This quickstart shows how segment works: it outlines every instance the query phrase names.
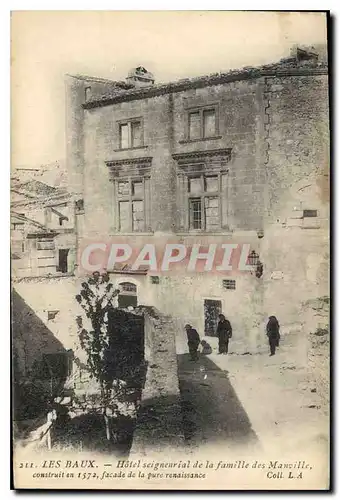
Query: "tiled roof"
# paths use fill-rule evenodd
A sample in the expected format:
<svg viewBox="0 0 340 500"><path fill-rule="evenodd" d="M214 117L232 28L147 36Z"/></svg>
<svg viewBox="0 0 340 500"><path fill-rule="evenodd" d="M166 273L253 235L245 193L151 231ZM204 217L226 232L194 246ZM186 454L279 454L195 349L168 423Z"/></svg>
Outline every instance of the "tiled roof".
<svg viewBox="0 0 340 500"><path fill-rule="evenodd" d="M31 180L23 183L16 184L13 188L16 192L29 195L38 196L49 196L56 193L58 191L57 188L48 185L40 181L35 180Z"/></svg>
<svg viewBox="0 0 340 500"><path fill-rule="evenodd" d="M177 81L161 84L153 85L145 87L125 89L119 86L100 96L94 96L87 101L83 106L85 109L107 105L111 103L146 98L173 92L178 92L193 88L200 88L230 82L257 78L262 76L299 75L327 74L328 68L326 63L313 60L298 62L296 57L287 57L278 62L257 67L247 67L198 77L181 79Z"/></svg>
<svg viewBox="0 0 340 500"><path fill-rule="evenodd" d="M44 225L22 214L17 213L13 211L11 211L11 223L21 223L25 224L26 228L26 232L29 234L37 234L41 233L46 234L51 234L51 235L55 234L55 232Z"/></svg>

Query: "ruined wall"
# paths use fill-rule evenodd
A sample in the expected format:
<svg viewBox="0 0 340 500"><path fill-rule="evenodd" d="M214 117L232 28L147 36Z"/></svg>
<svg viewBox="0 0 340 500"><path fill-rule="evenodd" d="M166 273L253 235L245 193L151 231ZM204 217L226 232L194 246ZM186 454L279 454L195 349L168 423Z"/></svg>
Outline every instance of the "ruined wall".
<svg viewBox="0 0 340 500"><path fill-rule="evenodd" d="M142 394L141 403L137 418L137 422L130 454L131 458L144 456L149 458L153 456L158 457L165 454L168 458L173 454L178 453L178 447L182 445L184 441L180 400L179 384L177 370L177 362L175 340L175 326L171 318L165 316L153 308L144 308L146 357L148 364L145 384Z"/></svg>

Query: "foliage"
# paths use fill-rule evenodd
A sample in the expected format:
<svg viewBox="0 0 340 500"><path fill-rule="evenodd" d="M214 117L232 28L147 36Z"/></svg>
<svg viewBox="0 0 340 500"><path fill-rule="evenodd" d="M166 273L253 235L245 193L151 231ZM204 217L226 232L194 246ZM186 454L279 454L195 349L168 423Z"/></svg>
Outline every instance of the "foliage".
<svg viewBox="0 0 340 500"><path fill-rule="evenodd" d="M108 423L108 417L114 414L117 410L118 406L112 402L124 389L124 382L118 379L114 380L110 375L108 356L110 349L109 313L113 306L113 300L119 294L119 290L115 290L113 284L110 282L108 273L101 274L97 272L82 283L80 293L75 297L83 309L88 320L89 328L85 328L82 316L78 316L77 321L80 344L86 353L87 357L87 367L91 376L97 380L100 386L101 405L105 420L107 429L107 438L110 439L110 435Z"/></svg>

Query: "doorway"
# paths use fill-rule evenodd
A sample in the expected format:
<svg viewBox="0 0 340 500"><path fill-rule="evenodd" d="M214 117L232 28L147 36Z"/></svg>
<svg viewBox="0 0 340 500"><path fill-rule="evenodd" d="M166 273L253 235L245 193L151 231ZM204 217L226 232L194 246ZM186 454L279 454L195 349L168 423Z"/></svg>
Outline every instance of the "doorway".
<svg viewBox="0 0 340 500"><path fill-rule="evenodd" d="M58 258L59 262L58 263L57 271L64 273L67 273L68 271L68 259L69 249L59 249Z"/></svg>
<svg viewBox="0 0 340 500"><path fill-rule="evenodd" d="M210 336L216 336L216 332L218 321L218 316L222 311L222 304L221 300L204 299L204 327L205 335Z"/></svg>

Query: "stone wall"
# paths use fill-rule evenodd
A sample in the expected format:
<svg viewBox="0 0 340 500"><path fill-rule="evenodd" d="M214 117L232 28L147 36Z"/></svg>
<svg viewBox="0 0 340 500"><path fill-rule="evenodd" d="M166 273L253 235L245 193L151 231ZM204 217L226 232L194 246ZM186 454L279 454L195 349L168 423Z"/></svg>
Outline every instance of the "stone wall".
<svg viewBox="0 0 340 500"><path fill-rule="evenodd" d="M115 217L114 190L106 162L111 161L135 161L139 158L151 158L151 169L150 230L156 232L179 231L178 208L176 201L176 172L177 162L173 156L194 151L199 154L207 151L231 148L232 154L229 164L228 183L228 226L233 229L257 229L262 227L263 195L264 178L263 173L263 162L259 161L261 157L261 144L258 140L261 124L258 118L262 105L261 82L256 80L235 82L132 101L118 103L96 108L82 110L82 151L84 166L83 174L79 180L82 184L85 202L85 212L84 225L88 234L98 234L105 235L115 233L114 221ZM218 132L215 138L196 141L186 140L188 109L218 104ZM119 149L119 121L140 117L143 124L143 146L128 149Z"/></svg>
<svg viewBox="0 0 340 500"><path fill-rule="evenodd" d="M142 397L130 455L131 458L145 456L149 457L164 455L168 457L177 452L184 443L184 436L182 428L182 421L175 341L176 327L171 318L163 315L153 308L144 306L145 328L145 354L148 365L145 385L142 393Z"/></svg>

